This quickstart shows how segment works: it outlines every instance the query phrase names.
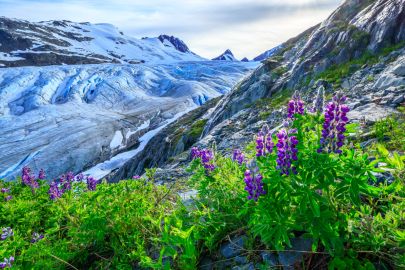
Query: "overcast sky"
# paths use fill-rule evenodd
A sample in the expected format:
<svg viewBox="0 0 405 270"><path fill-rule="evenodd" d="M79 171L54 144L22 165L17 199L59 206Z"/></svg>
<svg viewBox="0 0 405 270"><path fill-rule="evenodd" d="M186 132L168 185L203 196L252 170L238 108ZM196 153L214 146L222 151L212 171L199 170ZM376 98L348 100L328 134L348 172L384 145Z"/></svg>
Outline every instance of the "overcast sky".
<svg viewBox="0 0 405 270"><path fill-rule="evenodd" d="M237 58L247 57L252 58L294 36L323 20L340 4L341 0L187 0L103 0L99 1L95 0L0 0L0 16L23 19L34 21L64 19L77 22L110 23L115 25L126 34L137 37L150 36L156 36L163 33L176 36L184 40L191 50L204 57L211 58L220 54L228 48L232 50Z"/></svg>

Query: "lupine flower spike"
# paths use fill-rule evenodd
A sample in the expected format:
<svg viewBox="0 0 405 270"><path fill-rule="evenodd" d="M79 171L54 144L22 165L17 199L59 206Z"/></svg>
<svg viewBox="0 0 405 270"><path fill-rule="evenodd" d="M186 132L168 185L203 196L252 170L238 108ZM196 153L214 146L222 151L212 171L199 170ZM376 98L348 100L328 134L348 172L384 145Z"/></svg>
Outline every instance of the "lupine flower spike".
<svg viewBox="0 0 405 270"><path fill-rule="evenodd" d="M55 200L61 197L63 193L59 188L58 183L56 181L52 181L54 182L51 182L50 187L48 193L50 197L51 200Z"/></svg>
<svg viewBox="0 0 405 270"><path fill-rule="evenodd" d="M12 256L10 257L8 258L10 259L4 258L4 261L2 262L0 262L0 269L5 269L7 267L11 268L12 266L13 261L14 263L14 257Z"/></svg>
<svg viewBox="0 0 405 270"><path fill-rule="evenodd" d="M96 187L98 183L98 182L99 181L94 178L90 176L88 176L86 180L88 190L92 191L96 190Z"/></svg>
<svg viewBox="0 0 405 270"><path fill-rule="evenodd" d="M131 178L134 179L139 179L142 178L138 175L135 175Z"/></svg>
<svg viewBox="0 0 405 270"><path fill-rule="evenodd" d="M272 134L269 130L268 126L264 124L261 131L257 134L256 139L256 155L257 157L264 156L268 154L272 153L274 145L274 144L272 140Z"/></svg>
<svg viewBox="0 0 405 270"><path fill-rule="evenodd" d="M323 112L324 104L324 92L325 88L322 86L321 85L318 89L317 94L314 101L313 106L311 110L314 113L321 113Z"/></svg>
<svg viewBox="0 0 405 270"><path fill-rule="evenodd" d="M295 91L295 92L288 104L288 118L291 119L294 117L294 114L304 114L304 103L301 99L299 94L298 91Z"/></svg>
<svg viewBox="0 0 405 270"><path fill-rule="evenodd" d="M292 165L293 161L297 161L297 151L298 153L297 147L298 141L296 136L291 136L291 134L295 134L297 132L294 128L289 130L286 128L282 128L277 134L278 141L276 145L277 147L277 169L280 170L281 175L289 175L291 170L295 174L297 173L296 168Z"/></svg>
<svg viewBox="0 0 405 270"><path fill-rule="evenodd" d="M34 232L32 235L31 243L35 243L39 241L44 238L44 235L42 234L36 233L38 232Z"/></svg>
<svg viewBox="0 0 405 270"><path fill-rule="evenodd" d="M10 237L12 237L14 234L13 230L9 227L5 227L7 228L2 228L2 233L0 237L0 240L4 240L3 241Z"/></svg>
<svg viewBox="0 0 405 270"><path fill-rule="evenodd" d="M214 154L212 150L208 149L198 149L197 147L193 147L191 150L191 155L192 159L201 158L201 162L207 171L212 171L215 169L215 165L211 162L214 158Z"/></svg>
<svg viewBox="0 0 405 270"><path fill-rule="evenodd" d="M29 186L33 189L37 188L39 187L39 183L36 181L35 176L31 173L31 169L29 167L25 166L22 170L22 183L27 186Z"/></svg>
<svg viewBox="0 0 405 270"><path fill-rule="evenodd" d="M233 152L232 160L236 161L240 165L242 165L245 161L245 157L242 151L238 149L235 149Z"/></svg>
<svg viewBox="0 0 405 270"><path fill-rule="evenodd" d="M342 152L340 149L343 145L345 137L344 133L346 130L345 126L349 120L346 116L350 109L343 103L346 101L346 97L340 92L338 92L327 105L325 111L325 120L323 125L322 136L320 140L320 144L321 146L318 150L319 153L323 151L330 153L332 152L340 154Z"/></svg>
<svg viewBox="0 0 405 270"><path fill-rule="evenodd" d="M46 176L44 169L40 169L38 176L38 179L43 180L47 177Z"/></svg>
<svg viewBox="0 0 405 270"><path fill-rule="evenodd" d="M244 181L246 185L245 189L248 193L248 199L251 200L257 201L260 196L266 194L266 192L264 191L262 179L263 179L262 175L260 174L258 169L253 162L249 167L252 168L247 170L246 169L244 176Z"/></svg>

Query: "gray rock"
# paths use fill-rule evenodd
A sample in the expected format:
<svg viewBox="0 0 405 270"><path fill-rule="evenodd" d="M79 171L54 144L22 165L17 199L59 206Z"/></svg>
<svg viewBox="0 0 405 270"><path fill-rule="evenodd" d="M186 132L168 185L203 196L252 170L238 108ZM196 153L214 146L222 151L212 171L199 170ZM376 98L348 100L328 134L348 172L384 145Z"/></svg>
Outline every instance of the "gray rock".
<svg viewBox="0 0 405 270"><path fill-rule="evenodd" d="M377 179L375 182L370 180L370 184L375 185L377 186L381 184L385 184L389 185L393 183L395 180L395 179L391 172L387 171L382 173L372 172L372 173Z"/></svg>
<svg viewBox="0 0 405 270"><path fill-rule="evenodd" d="M402 63L401 63L395 66L392 70L392 71L395 75L404 77L405 75L405 62L404 62Z"/></svg>
<svg viewBox="0 0 405 270"><path fill-rule="evenodd" d="M299 238L292 238L294 239L291 239L292 248L282 252L279 252L279 261L280 263L283 267L283 269L293 270L294 268L293 266L297 263L298 263L302 260L305 253L303 252L298 252L301 251L307 251L307 252L311 251L312 244L312 240L311 239Z"/></svg>
<svg viewBox="0 0 405 270"><path fill-rule="evenodd" d="M242 264L247 264L248 262L248 260L246 256L236 256L234 259L235 263L237 264L244 265Z"/></svg>
<svg viewBox="0 0 405 270"><path fill-rule="evenodd" d="M251 261L250 263L240 266L235 266L231 269L234 270L254 270L256 269L253 263Z"/></svg>
<svg viewBox="0 0 405 270"><path fill-rule="evenodd" d="M279 265L278 259L276 255L274 253L266 252L262 252L261 255L263 261L267 266L274 267L278 265Z"/></svg>
<svg viewBox="0 0 405 270"><path fill-rule="evenodd" d="M239 236L233 238L229 241L222 244L220 248L220 252L223 257L227 259L235 257L241 254L243 251L244 242L246 238L246 236Z"/></svg>

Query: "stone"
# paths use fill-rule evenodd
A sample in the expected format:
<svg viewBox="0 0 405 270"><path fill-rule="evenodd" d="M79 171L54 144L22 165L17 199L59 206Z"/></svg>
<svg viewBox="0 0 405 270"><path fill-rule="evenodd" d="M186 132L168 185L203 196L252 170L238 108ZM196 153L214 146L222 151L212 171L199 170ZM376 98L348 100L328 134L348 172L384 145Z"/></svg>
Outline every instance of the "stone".
<svg viewBox="0 0 405 270"><path fill-rule="evenodd" d="M377 186L381 184L385 184L389 185L393 183L395 180L395 179L391 172L387 171L382 173L376 172L372 172L372 173L377 179L375 182L371 180L370 179L369 184Z"/></svg>
<svg viewBox="0 0 405 270"><path fill-rule="evenodd" d="M265 266L275 267L279 264L277 256L273 253L269 252L262 252L261 255L263 262L267 265Z"/></svg>
<svg viewBox="0 0 405 270"><path fill-rule="evenodd" d="M293 238L292 240L291 238L291 243L292 247L291 248L284 251L279 252L279 261L282 266L284 270L293 270L294 268L293 266L297 263L301 262L303 258L305 253L301 251L305 251L310 252L312 247L312 241L311 239L301 238Z"/></svg>
<svg viewBox="0 0 405 270"><path fill-rule="evenodd" d="M246 237L247 236L240 236L232 238L230 241L228 241L221 245L220 252L223 257L227 259L235 257L241 254L243 250L242 251L243 248Z"/></svg>
<svg viewBox="0 0 405 270"><path fill-rule="evenodd" d="M397 65L392 69L392 73L396 74L395 75L404 77L405 75L405 61Z"/></svg>

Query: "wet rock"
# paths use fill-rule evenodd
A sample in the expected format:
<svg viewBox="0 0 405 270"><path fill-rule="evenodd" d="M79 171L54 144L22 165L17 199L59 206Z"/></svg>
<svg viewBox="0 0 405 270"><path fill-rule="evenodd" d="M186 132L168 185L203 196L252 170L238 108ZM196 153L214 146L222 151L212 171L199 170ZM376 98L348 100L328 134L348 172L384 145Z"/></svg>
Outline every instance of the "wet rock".
<svg viewBox="0 0 405 270"><path fill-rule="evenodd" d="M246 240L246 236L239 236L231 239L223 244L222 245L220 249L220 252L223 257L227 259L235 257L239 255L243 252L243 248L245 240Z"/></svg>
<svg viewBox="0 0 405 270"><path fill-rule="evenodd" d="M277 255L273 254L275 253L266 252L262 252L261 255L263 261L267 266L274 267L278 265L280 265L279 264L278 260Z"/></svg>

